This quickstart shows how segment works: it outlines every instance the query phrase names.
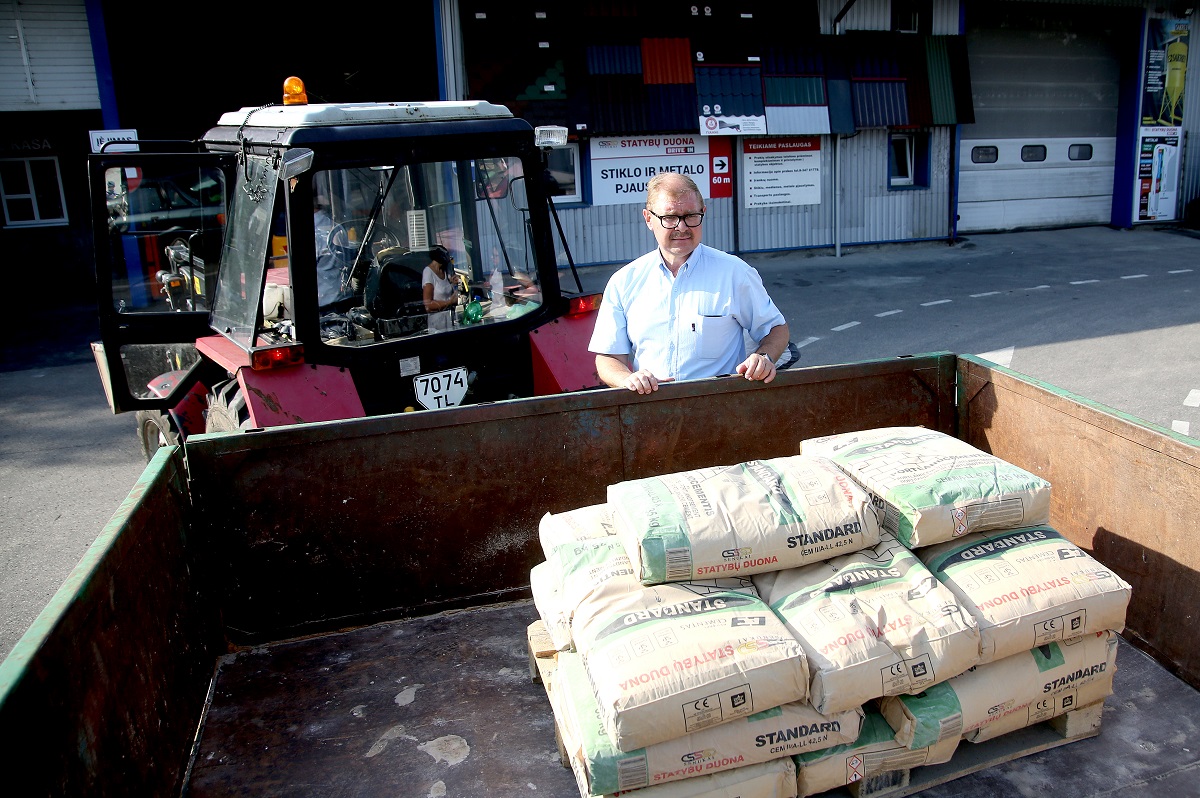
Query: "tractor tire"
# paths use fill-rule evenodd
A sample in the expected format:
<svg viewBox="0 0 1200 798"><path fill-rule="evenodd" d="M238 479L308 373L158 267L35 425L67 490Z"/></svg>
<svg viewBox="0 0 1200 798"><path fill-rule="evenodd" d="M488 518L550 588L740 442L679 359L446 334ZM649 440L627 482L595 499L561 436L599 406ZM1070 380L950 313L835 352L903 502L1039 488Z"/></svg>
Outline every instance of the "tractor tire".
<svg viewBox="0 0 1200 798"><path fill-rule="evenodd" d="M176 445L180 442L180 434L168 413L155 410L142 410L135 413L138 435L143 454L147 462L153 459L159 448Z"/></svg>
<svg viewBox="0 0 1200 798"><path fill-rule="evenodd" d="M209 405L206 420L206 432L222 432L251 429L251 424L248 407L237 380L231 379L215 385L209 397Z"/></svg>

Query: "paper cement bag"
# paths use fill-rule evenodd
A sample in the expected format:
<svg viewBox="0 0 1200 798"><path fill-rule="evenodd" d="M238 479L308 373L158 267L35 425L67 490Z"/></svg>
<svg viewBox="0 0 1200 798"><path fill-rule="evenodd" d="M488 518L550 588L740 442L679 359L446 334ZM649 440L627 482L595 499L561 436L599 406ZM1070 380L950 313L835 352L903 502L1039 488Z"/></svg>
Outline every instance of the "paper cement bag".
<svg viewBox="0 0 1200 798"><path fill-rule="evenodd" d="M600 538L615 534L615 530L612 525L612 514L607 504L601 503L558 513L546 513L539 521L539 538L545 557L549 560L554 549L558 545L587 539Z"/></svg>
<svg viewBox="0 0 1200 798"><path fill-rule="evenodd" d="M708 583L692 582L645 587L623 594L593 594L576 611L572 630L577 650L582 654L609 736L621 751L630 751L695 732L780 705L807 699L808 670L800 645L758 595L748 580L720 580Z"/></svg>
<svg viewBox="0 0 1200 798"><path fill-rule="evenodd" d="M920 749L910 749L897 742L887 721L876 711L868 709L865 714L862 731L856 742L796 755L798 796L808 796L856 783L891 770L907 770L926 765L941 764L950 761L957 747L958 738L949 738L931 747Z"/></svg>
<svg viewBox="0 0 1200 798"><path fill-rule="evenodd" d="M1015 716L1023 720L1029 716L1028 708L1032 705L1095 682L1107 683L1110 693L1117 649L1117 635L1109 630L1064 641L1047 643L1034 649L979 666L944 683L936 685L919 695L887 697L880 702L880 710L895 732L897 741L909 747L924 747L948 738L961 738L977 741L997 735L983 732L990 725ZM1004 725L1003 731L1011 730L1012 726Z"/></svg>
<svg viewBox="0 0 1200 798"><path fill-rule="evenodd" d="M1013 530L977 533L953 542L925 548L916 552L938 579L951 589L976 620L981 634L981 662L988 662L1028 650L1047 642L1110 629L1122 632L1132 589L1121 578L1047 525Z"/></svg>
<svg viewBox="0 0 1200 798"><path fill-rule="evenodd" d="M966 735L962 738L973 743L982 742L1092 705L1103 701L1114 692L1113 680L1116 669L1114 665L1100 678L1041 697L1026 707L1023 711L1013 712Z"/></svg>
<svg viewBox="0 0 1200 798"><path fill-rule="evenodd" d="M535 566L530 575L534 603L556 648L561 651L572 647L571 623L575 610L586 597L602 589L623 592L640 588L640 582L635 578L632 565L622 544L617 538L612 536L577 540L554 546L546 561Z"/></svg>
<svg viewBox="0 0 1200 798"><path fill-rule="evenodd" d="M820 563L752 577L761 595L802 644L810 673L810 701L819 712L837 712L882 696L919 691L962 672L978 662L980 637L974 621L951 591L939 583L914 554L886 532L877 546Z"/></svg>
<svg viewBox="0 0 1200 798"><path fill-rule="evenodd" d="M949 435L920 427L888 427L803 440L800 449L805 454L829 457L884 504L883 528L894 533L907 547L915 548L950 540L971 532L1048 523L1051 486L1047 481Z"/></svg>
<svg viewBox="0 0 1200 798"><path fill-rule="evenodd" d="M644 585L726 576L741 576L793 567L874 545L879 539L879 521L865 491L827 459L799 455L695 470L617 483L608 487L608 498L618 536L622 538Z"/></svg>
<svg viewBox="0 0 1200 798"><path fill-rule="evenodd" d="M609 794L606 798L621 796L641 798L796 798L797 783L795 765L790 757L783 757L772 761L699 776L681 781L671 782L639 789L636 793L626 792ZM581 774L572 758L572 768L578 782ZM580 785L581 795L587 798L586 785Z"/></svg>
<svg viewBox="0 0 1200 798"><path fill-rule="evenodd" d="M568 752L580 761L588 794L596 796L667 783L789 756L796 753L854 741L859 734L863 713L858 709L831 716L820 715L806 702L793 702L690 734L624 753L612 745L580 655L566 651L559 655L554 676L555 711L560 723L570 728L573 748Z"/></svg>

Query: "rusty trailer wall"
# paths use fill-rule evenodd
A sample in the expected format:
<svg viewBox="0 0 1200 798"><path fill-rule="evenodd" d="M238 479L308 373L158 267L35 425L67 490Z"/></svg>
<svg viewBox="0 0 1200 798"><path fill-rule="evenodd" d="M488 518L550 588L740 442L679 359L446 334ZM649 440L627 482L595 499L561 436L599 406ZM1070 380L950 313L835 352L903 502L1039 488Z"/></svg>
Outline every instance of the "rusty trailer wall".
<svg viewBox="0 0 1200 798"><path fill-rule="evenodd" d="M1051 525L1112 569L1133 586L1124 637L1153 656L1179 678L1200 689L1200 551L1195 534L1200 513L1200 448L1187 438L1141 422L1079 396L970 357L960 357L959 437L1052 482Z"/></svg>
<svg viewBox="0 0 1200 798"><path fill-rule="evenodd" d="M193 437L187 447L191 485L199 520L196 544L208 557L207 570L220 588L224 621L235 640L247 643L296 635L340 625L527 595L530 568L542 559L537 527L541 516L604 501L607 486L623 480L717 464L797 454L801 439L857 426L922 425L954 433L954 356L942 355L782 372L768 388L742 380L716 379L669 386L647 397L620 390L595 391L430 412L272 430L249 435Z"/></svg>

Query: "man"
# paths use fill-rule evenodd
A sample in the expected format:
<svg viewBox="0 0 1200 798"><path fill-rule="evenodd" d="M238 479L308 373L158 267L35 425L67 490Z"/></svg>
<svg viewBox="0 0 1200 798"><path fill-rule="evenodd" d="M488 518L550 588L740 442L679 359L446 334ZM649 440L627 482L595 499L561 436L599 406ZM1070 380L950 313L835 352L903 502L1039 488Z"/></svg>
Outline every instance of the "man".
<svg viewBox="0 0 1200 798"><path fill-rule="evenodd" d="M787 348L790 335L786 321L767 293L756 270L741 259L700 243L706 207L698 186L686 175L664 172L649 180L644 220L658 243L657 249L629 263L614 274L606 286L589 349L596 354L596 370L604 384L646 394L657 390L660 382L734 374L768 383L776 376L775 362ZM746 354L745 334L758 343L750 353Z"/></svg>

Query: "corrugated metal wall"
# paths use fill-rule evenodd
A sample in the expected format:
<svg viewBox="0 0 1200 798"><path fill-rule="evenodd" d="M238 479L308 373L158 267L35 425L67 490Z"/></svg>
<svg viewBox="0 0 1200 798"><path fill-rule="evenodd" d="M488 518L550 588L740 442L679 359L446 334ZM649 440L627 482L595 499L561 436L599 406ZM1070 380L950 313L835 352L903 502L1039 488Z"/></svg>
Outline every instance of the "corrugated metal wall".
<svg viewBox="0 0 1200 798"><path fill-rule="evenodd" d="M90 110L101 107L85 8L82 0L23 0L19 2L0 2L0 111Z"/></svg>
<svg viewBox="0 0 1200 798"><path fill-rule="evenodd" d="M841 30L874 30L885 31L891 28L890 2L876 3L869 3L858 0L850 9L840 23ZM959 34L959 0L932 0L932 23L931 34ZM827 34L835 33L833 19L850 0L819 0L821 32Z"/></svg>

